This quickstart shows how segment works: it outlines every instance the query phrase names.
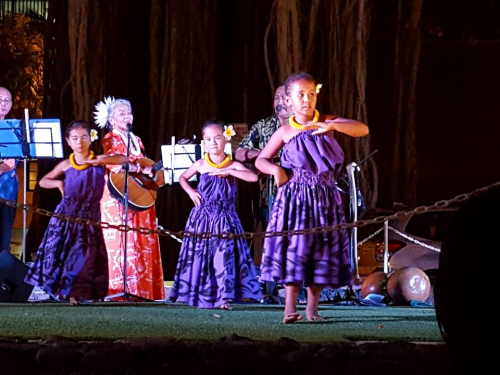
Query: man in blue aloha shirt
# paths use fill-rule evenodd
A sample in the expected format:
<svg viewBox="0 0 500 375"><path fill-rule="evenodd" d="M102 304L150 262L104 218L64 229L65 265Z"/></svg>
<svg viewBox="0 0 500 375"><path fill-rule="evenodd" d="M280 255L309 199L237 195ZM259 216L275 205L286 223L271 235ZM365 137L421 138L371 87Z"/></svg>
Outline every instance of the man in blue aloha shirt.
<svg viewBox="0 0 500 375"><path fill-rule="evenodd" d="M17 201L18 185L18 180L16 170L17 160L13 159L0 159L0 198L7 200ZM16 210L15 208L7 205L0 202L0 251L6 250L10 250L10 246L12 231ZM12 97L10 91L3 87L0 87L0 120L4 120L6 115L9 113L12 107Z"/></svg>
<svg viewBox="0 0 500 375"><path fill-rule="evenodd" d="M279 86L275 92L273 107L275 111L274 115L270 117L262 119L253 125L248 133L238 146L235 152L235 159L244 163L253 165L260 152L267 144L273 133L281 126L288 123L289 117L293 114L291 108L286 101L285 86ZM266 229L271 209L277 190L275 182L272 176L266 175L259 179L260 189L260 199L259 206L261 213L262 221L261 219L262 231ZM275 300L277 292L275 283L266 283L264 294L264 301L271 303Z"/></svg>
<svg viewBox="0 0 500 375"><path fill-rule="evenodd" d="M273 133L282 125L288 123L288 119L292 115L291 108L286 102L285 87L281 86L277 88L274 99L274 103L275 115L260 120L252 126L249 132L237 147L235 154L235 158L241 162L253 165L260 152L267 144ZM260 186L260 202L259 206L261 210L263 219L262 224L264 230L267 226L269 215L276 192L276 186L272 176L265 176L259 180Z"/></svg>

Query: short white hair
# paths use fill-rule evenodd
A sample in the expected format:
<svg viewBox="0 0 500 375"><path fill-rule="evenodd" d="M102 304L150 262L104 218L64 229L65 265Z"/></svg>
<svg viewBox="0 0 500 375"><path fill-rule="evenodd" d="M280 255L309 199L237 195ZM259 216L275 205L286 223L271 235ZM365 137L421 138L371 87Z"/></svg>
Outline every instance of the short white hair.
<svg viewBox="0 0 500 375"><path fill-rule="evenodd" d="M111 103L108 108L108 120L114 116L114 113L117 105L123 104L127 106L131 111L132 109L130 101L129 101L125 99L117 99Z"/></svg>

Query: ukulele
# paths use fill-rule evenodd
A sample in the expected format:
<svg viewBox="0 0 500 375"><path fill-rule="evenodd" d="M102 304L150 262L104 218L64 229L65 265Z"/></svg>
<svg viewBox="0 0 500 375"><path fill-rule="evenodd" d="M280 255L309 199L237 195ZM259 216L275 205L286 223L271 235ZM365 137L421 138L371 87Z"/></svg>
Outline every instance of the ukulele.
<svg viewBox="0 0 500 375"><path fill-rule="evenodd" d="M136 161L142 168L151 166L155 176L150 177L142 173L128 172L128 201L130 209L138 212L147 210L154 205L157 195L157 190L165 184L165 179L163 171L163 165L162 161L155 162L147 158L141 158ZM125 205L125 194L124 189L125 175L125 171L121 171L117 173L110 173L108 180L108 187L112 196Z"/></svg>

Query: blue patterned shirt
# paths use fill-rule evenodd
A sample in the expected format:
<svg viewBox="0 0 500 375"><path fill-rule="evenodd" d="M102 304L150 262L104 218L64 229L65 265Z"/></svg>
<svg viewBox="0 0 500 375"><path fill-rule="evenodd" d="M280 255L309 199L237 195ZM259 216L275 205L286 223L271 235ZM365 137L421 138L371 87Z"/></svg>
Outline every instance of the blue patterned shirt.
<svg viewBox="0 0 500 375"><path fill-rule="evenodd" d="M266 146L272 135L280 126L279 120L276 116L272 116L261 120L254 124L248 133L238 146L238 148L243 148L261 150Z"/></svg>
<svg viewBox="0 0 500 375"><path fill-rule="evenodd" d="M274 132L281 126L278 118L276 115L261 120L254 124L248 133L238 146L237 149L242 148L253 149L261 151L266 146ZM263 208L268 206L269 197L273 198L276 194L277 188L275 184L273 176L267 176L259 180L260 184L261 199L260 206ZM279 155L281 155L281 151L280 149Z"/></svg>
<svg viewBox="0 0 500 375"><path fill-rule="evenodd" d="M0 198L10 200L16 201L17 199L18 188L19 184L15 167L13 170L0 174ZM18 162L15 162L16 167Z"/></svg>

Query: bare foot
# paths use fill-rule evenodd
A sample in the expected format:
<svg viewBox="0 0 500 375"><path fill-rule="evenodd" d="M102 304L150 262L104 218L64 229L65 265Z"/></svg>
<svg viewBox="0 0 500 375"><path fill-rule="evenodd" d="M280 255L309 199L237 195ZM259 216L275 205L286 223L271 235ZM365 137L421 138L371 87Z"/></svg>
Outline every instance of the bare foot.
<svg viewBox="0 0 500 375"><path fill-rule="evenodd" d="M283 320L283 324L287 324L302 320L302 316L297 312L292 312L294 313L285 314Z"/></svg>
<svg viewBox="0 0 500 375"><path fill-rule="evenodd" d="M326 319L324 318L317 313L319 312L316 312L312 313L306 313L307 319L309 321L322 321Z"/></svg>
<svg viewBox="0 0 500 375"><path fill-rule="evenodd" d="M75 306L79 304L78 300L76 298L72 297L70 297L69 300L69 304Z"/></svg>
<svg viewBox="0 0 500 375"><path fill-rule="evenodd" d="M228 304L230 303L225 303L221 305L220 308L220 309L230 311L232 310L232 307Z"/></svg>

